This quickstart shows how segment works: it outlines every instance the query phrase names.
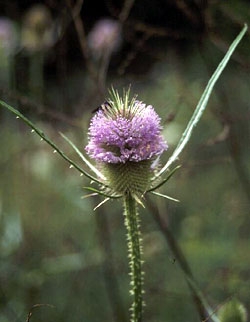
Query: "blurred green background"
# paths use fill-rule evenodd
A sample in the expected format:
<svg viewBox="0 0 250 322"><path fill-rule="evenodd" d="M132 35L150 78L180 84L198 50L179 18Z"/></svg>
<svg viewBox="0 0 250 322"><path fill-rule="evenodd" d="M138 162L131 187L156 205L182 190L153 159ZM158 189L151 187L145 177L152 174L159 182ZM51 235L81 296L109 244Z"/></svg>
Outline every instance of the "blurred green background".
<svg viewBox="0 0 250 322"><path fill-rule="evenodd" d="M36 124L74 160L81 162L58 133L63 131L83 152L87 141L87 130L93 110L103 102L111 85L120 90L131 85L131 90L140 100L153 105L161 117L169 149L162 157L163 164L170 156L187 124L207 82L233 40L250 16L249 1L186 1L90 1L47 1L39 6L33 1L2 1L0 8L0 89L1 99L16 107ZM89 193L82 189L90 182L72 169L25 125L6 110L0 110L0 322L26 321L29 311L33 313L31 321L75 322L128 321L128 308L130 304L126 240L121 203L117 201L108 202L94 212L93 208L102 200L97 197L80 198ZM206 111L178 163L183 166L160 191L181 201L177 203L155 197L148 202L155 206L141 209L141 223L143 235L146 303L144 322L176 322L200 320L182 272L167 242L163 230L166 225L183 251L199 287L215 311L234 295L250 310L250 211L250 125L250 90L249 59L250 43L248 31L215 88ZM112 19L112 23L104 21L100 29L93 27L104 18Z"/></svg>

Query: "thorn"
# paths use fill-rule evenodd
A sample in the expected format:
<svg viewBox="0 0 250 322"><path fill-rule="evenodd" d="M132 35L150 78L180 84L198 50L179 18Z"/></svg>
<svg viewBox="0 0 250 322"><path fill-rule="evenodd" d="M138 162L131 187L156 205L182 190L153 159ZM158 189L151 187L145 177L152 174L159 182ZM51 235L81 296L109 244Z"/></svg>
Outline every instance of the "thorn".
<svg viewBox="0 0 250 322"><path fill-rule="evenodd" d="M106 198L101 202L93 209L94 211L106 202L111 198Z"/></svg>
<svg viewBox="0 0 250 322"><path fill-rule="evenodd" d="M53 153L57 153L57 151L55 150L53 150Z"/></svg>
<svg viewBox="0 0 250 322"><path fill-rule="evenodd" d="M81 178L83 175L83 173L81 173L80 176Z"/></svg>
<svg viewBox="0 0 250 322"><path fill-rule="evenodd" d="M40 141L43 141L43 138L40 138Z"/></svg>
<svg viewBox="0 0 250 322"><path fill-rule="evenodd" d="M17 116L16 115L16 119L19 119L21 117Z"/></svg>
<svg viewBox="0 0 250 322"><path fill-rule="evenodd" d="M33 129L32 128L31 133L34 133L36 131Z"/></svg>
<svg viewBox="0 0 250 322"><path fill-rule="evenodd" d="M69 167L69 169L71 169L75 167L71 164Z"/></svg>
<svg viewBox="0 0 250 322"><path fill-rule="evenodd" d="M80 198L82 199L86 199L86 198L98 195L97 193L90 193L92 194L85 195Z"/></svg>

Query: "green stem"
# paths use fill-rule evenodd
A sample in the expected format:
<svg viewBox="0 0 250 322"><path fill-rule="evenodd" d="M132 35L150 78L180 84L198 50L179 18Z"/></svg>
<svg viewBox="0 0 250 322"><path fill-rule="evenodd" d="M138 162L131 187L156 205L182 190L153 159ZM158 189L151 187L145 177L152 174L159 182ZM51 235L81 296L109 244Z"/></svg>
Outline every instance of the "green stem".
<svg viewBox="0 0 250 322"><path fill-rule="evenodd" d="M129 193L127 193L124 198L124 206L125 224L127 231L127 235L128 253L130 272L131 283L131 288L130 293L134 297L132 306L131 307L131 322L142 322L142 313L143 303L142 294L143 292L142 287L143 283L142 260L141 261L142 253L142 242L140 230L139 216L136 201L133 196Z"/></svg>

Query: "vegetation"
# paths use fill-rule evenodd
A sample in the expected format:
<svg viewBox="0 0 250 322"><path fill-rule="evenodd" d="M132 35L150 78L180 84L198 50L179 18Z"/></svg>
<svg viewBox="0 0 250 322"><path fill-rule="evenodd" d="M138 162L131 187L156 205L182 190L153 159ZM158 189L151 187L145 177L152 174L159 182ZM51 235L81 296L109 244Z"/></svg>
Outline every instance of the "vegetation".
<svg viewBox="0 0 250 322"><path fill-rule="evenodd" d="M235 37L248 19L249 4L242 1L204 2L204 7L194 2L178 1L172 6L158 2L117 2L112 6L103 4L96 12L91 11L90 3L46 3L43 13L46 23L31 29L28 9L33 3L27 2L22 10L14 0L12 9L7 3L3 5L5 16L15 22L16 44L1 46L1 77L0 84L1 98L33 120L68 155L79 164L77 155L59 133L63 131L83 152L87 142L87 130L92 113L107 97L107 89L112 85L119 89L132 83L131 91L138 93L143 101L153 105L163 120L165 137L169 146L161 164L166 162L176 146L210 77ZM82 189L90 181L72 169L48 146L5 109L1 109L0 184L0 320L4 322L24 321L28 318L32 321L129 321L127 309L130 305L126 243L121 204L114 199L93 212L93 208L102 200L97 197L81 199L88 193ZM243 40L216 86L206 111L178 162L182 166L159 192L178 199L180 203L156 197L147 200L147 207L141 211L141 224L145 264L145 322L200 321L201 314L188 287L188 278L179 264L179 260L190 271L196 282L193 288L202 294L215 313L234 297L249 310L249 230L250 183L249 166L249 33ZM103 15L120 22L109 44L101 43L102 48L90 47L89 37L91 28ZM27 30L41 32L36 38L30 34Z"/></svg>

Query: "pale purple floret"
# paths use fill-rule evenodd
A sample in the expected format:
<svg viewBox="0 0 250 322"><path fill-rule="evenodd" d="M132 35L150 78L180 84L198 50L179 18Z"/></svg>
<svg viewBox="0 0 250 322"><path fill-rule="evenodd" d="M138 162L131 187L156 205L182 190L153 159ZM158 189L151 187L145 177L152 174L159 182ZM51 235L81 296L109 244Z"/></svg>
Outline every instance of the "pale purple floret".
<svg viewBox="0 0 250 322"><path fill-rule="evenodd" d="M112 117L103 110L99 110L92 119L89 130L89 142L86 148L87 153L95 160L106 163L124 163L128 161L137 162L150 159L154 160L161 155L163 151L167 149L167 145L161 134L160 118L159 117L154 110L152 106L147 106L140 102L136 101L136 104L139 108L131 114L128 113L124 115L117 110L117 116Z"/></svg>

